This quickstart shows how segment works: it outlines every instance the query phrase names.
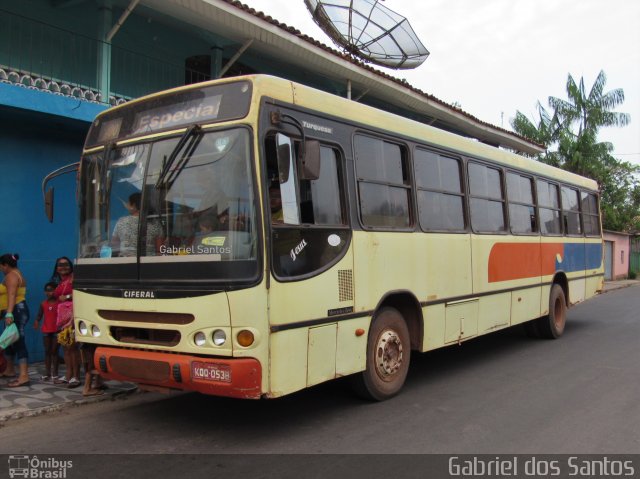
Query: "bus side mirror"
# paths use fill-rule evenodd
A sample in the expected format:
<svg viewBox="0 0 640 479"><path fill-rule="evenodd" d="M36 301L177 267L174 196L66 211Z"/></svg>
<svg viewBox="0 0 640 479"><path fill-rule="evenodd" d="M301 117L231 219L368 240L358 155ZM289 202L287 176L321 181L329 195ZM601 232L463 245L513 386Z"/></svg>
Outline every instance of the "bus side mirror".
<svg viewBox="0 0 640 479"><path fill-rule="evenodd" d="M301 180L318 180L320 173L320 143L316 140L307 140L304 144L304 155L299 164L299 175Z"/></svg>
<svg viewBox="0 0 640 479"><path fill-rule="evenodd" d="M47 217L49 222L53 223L54 209L54 188L51 188L46 191L44 199L45 211Z"/></svg>

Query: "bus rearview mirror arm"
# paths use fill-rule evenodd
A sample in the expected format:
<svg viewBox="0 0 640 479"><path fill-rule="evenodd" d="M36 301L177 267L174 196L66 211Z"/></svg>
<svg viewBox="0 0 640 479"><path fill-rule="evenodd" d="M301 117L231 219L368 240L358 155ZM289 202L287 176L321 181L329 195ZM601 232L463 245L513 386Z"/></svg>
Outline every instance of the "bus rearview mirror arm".
<svg viewBox="0 0 640 479"><path fill-rule="evenodd" d="M318 180L320 172L320 143L316 140L307 140L303 126L299 120L290 115L276 111L271 113L271 123L275 125L286 124L293 126L300 131L302 139L301 151L298 160L298 175L300 180Z"/></svg>
<svg viewBox="0 0 640 479"><path fill-rule="evenodd" d="M51 223L53 222L54 210L54 187L47 189L47 186L50 180L62 175L78 171L80 162L70 164L66 165L51 172L42 180L42 191L44 202L46 216Z"/></svg>

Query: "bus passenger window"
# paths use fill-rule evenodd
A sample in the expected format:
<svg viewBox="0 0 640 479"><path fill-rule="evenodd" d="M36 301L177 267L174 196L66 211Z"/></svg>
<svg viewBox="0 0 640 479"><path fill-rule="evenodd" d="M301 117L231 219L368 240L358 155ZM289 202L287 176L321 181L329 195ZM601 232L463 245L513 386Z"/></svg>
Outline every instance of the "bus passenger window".
<svg viewBox="0 0 640 479"><path fill-rule="evenodd" d="M416 182L418 190L418 210L421 227L428 231L465 231L464 206L464 195L462 185L460 161L456 159L440 155L436 153L418 148L415 152L415 162Z"/></svg>
<svg viewBox="0 0 640 479"><path fill-rule="evenodd" d="M407 154L405 148L383 140L362 135L357 135L354 140L361 216L364 226L391 229L409 229L411 225L410 204L411 188L407 162Z"/></svg>
<svg viewBox="0 0 640 479"><path fill-rule="evenodd" d="M577 190L563 186L561 190L562 196L563 223L566 235L576 235L574 236L582 235L582 231L580 217L580 204Z"/></svg>
<svg viewBox="0 0 640 479"><path fill-rule="evenodd" d="M468 167L470 198L470 204L471 224L474 231L487 233L496 232L505 232L506 228L504 218L504 197L501 185L501 178L502 174L500 170L479 164L470 162Z"/></svg>
<svg viewBox="0 0 640 479"><path fill-rule="evenodd" d="M539 209L540 221L540 228L543 235L561 235L562 231L561 216L559 194L559 187L544 180L537 180L537 188Z"/></svg>
<svg viewBox="0 0 640 479"><path fill-rule="evenodd" d="M515 234L528 234L537 233L538 230L533 190L533 182L532 178L515 173L508 172L507 175L507 191L509 203L509 212L511 232Z"/></svg>
<svg viewBox="0 0 640 479"><path fill-rule="evenodd" d="M597 237L600 236L600 221L597 203L597 198L595 194L581 192L583 221L585 233L588 236L593 236Z"/></svg>

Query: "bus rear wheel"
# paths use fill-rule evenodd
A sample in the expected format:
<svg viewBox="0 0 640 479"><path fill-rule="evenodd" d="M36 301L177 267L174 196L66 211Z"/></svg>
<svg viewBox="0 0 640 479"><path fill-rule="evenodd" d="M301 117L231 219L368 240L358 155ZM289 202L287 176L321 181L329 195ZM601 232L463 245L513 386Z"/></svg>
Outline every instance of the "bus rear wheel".
<svg viewBox="0 0 640 479"><path fill-rule="evenodd" d="M372 322L368 337L366 364L366 370L354 377L353 385L357 394L366 399L380 401L390 398L397 394L404 384L409 368L411 349L409 331L407 325L402 316L395 308L385 307L378 312Z"/></svg>
<svg viewBox="0 0 640 479"><path fill-rule="evenodd" d="M549 312L548 316L543 317L537 320L536 328L540 336L547 339L558 339L563 333L565 328L566 322L567 306L565 294L563 288L558 284L554 284L551 289L549 303Z"/></svg>

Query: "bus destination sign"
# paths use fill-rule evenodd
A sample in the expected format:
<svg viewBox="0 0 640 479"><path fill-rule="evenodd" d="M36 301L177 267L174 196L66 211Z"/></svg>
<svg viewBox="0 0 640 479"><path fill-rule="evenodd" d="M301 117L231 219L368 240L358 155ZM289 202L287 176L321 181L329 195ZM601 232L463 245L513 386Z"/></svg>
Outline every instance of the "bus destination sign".
<svg viewBox="0 0 640 479"><path fill-rule="evenodd" d="M180 91L174 91L125 104L99 115L92 125L85 144L86 149L111 142L124 140L131 137L178 129L193 124L206 124L243 118L248 114L251 102L252 89L249 81L244 80L232 82L191 88Z"/></svg>

